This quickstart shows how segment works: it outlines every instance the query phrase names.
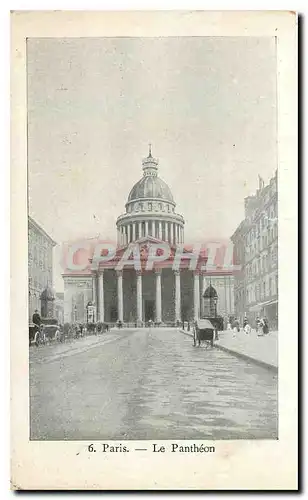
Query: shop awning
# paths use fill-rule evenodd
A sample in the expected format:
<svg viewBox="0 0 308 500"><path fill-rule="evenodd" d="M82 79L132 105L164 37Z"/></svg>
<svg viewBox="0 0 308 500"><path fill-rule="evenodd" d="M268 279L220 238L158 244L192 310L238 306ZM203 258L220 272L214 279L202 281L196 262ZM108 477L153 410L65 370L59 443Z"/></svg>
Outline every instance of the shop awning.
<svg viewBox="0 0 308 500"><path fill-rule="evenodd" d="M278 304L278 299L274 299L272 300L267 303L266 302L266 306L277 304Z"/></svg>
<svg viewBox="0 0 308 500"><path fill-rule="evenodd" d="M269 305L275 304L278 303L278 299L274 299L272 300L266 301L255 305L250 308L250 312L258 312L265 307Z"/></svg>

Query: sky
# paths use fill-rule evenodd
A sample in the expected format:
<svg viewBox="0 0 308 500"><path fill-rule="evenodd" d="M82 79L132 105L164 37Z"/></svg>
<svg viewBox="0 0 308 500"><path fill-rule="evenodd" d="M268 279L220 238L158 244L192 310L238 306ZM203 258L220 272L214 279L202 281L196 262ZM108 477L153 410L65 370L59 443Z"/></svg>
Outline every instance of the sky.
<svg viewBox="0 0 308 500"><path fill-rule="evenodd" d="M229 238L244 217L244 197L256 192L259 173L267 183L277 167L276 136L276 55L274 38L232 37L119 38L28 39L27 50L28 72L28 159L29 213L58 243L87 236L116 239L116 218L124 212L129 191L142 176L142 158L147 156L150 141L153 155L159 159L159 176L169 185L177 206L175 210L185 218L185 242L214 238ZM59 264L60 250L56 247L54 263L54 284L57 291L64 290Z"/></svg>

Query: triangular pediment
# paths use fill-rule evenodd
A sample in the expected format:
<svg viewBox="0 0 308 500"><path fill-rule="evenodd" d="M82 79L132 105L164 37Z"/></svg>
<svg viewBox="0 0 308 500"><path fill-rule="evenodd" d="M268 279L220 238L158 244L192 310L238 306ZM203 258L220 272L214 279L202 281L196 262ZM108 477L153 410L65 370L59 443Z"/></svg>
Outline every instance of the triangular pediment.
<svg viewBox="0 0 308 500"><path fill-rule="evenodd" d="M124 254L129 247L133 248L136 244L139 248L141 259L143 259L147 257L151 245L168 245L168 242L166 242L157 238L150 236L145 236L120 248L118 254L119 256ZM174 256L175 249L176 248L172 245L170 246L171 250L170 254Z"/></svg>
<svg viewBox="0 0 308 500"><path fill-rule="evenodd" d="M133 242L131 242L122 246L121 247L121 251L125 251L129 246L138 245L140 246L138 247L143 247L147 245L148 244L158 244L162 243L167 244L164 241L154 237L150 236L145 236L143 237L138 239Z"/></svg>
<svg viewBox="0 0 308 500"><path fill-rule="evenodd" d="M139 245L140 246L149 243L159 244L160 243L166 243L161 240L157 238L150 236L145 236L135 241L134 243Z"/></svg>

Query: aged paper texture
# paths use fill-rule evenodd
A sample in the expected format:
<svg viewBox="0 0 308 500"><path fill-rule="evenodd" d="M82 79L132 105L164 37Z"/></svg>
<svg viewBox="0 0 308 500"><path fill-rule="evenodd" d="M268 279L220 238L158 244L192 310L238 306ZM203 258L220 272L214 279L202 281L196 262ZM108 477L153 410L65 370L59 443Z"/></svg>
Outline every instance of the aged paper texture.
<svg viewBox="0 0 308 500"><path fill-rule="evenodd" d="M297 331L290 332L290 312L297 309L297 177L296 154L297 130L297 17L291 12L208 12L204 11L102 12L17 12L12 12L11 75L11 187L11 301L11 484L13 489L35 490L296 490L297 482Z"/></svg>

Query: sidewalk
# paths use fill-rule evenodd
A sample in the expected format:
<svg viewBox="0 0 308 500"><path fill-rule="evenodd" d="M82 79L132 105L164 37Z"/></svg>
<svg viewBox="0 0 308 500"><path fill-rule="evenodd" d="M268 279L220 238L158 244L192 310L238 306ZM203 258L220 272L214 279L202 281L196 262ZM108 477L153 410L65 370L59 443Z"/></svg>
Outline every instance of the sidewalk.
<svg viewBox="0 0 308 500"><path fill-rule="evenodd" d="M226 351L234 355L257 363L261 365L272 369L276 371L278 370L278 331L272 331L266 335L258 337L254 329L249 335L248 335L241 331L237 333L236 338L233 338L233 331L228 330L228 331L219 332L219 340L214 342L214 346L219 349ZM192 332L181 330L181 332L192 336Z"/></svg>
<svg viewBox="0 0 308 500"><path fill-rule="evenodd" d="M115 334L116 332L111 332L98 335L91 335L74 339L67 340L66 342L60 343L55 343L39 346L40 347L31 346L30 351L30 359L34 360L39 357L41 362L54 361L58 359L81 353L99 345L104 345L120 337L121 336Z"/></svg>

